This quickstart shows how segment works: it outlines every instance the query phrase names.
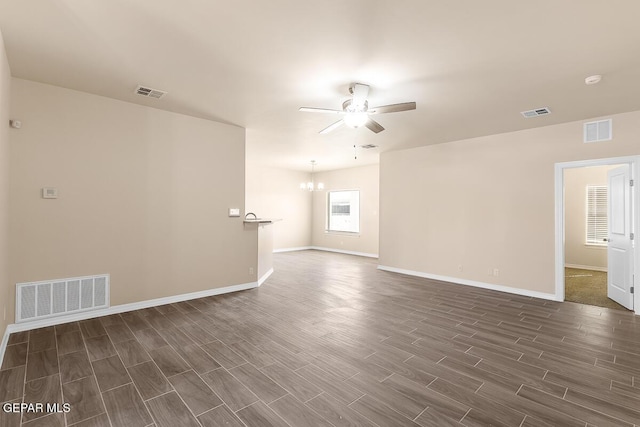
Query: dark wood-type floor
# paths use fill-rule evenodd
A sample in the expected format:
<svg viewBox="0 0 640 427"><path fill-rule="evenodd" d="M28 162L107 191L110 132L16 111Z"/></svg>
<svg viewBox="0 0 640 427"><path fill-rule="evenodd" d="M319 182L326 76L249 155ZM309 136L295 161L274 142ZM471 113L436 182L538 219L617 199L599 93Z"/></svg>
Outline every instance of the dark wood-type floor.
<svg viewBox="0 0 640 427"><path fill-rule="evenodd" d="M70 402L71 413L44 415L40 413L10 414L0 412L0 426L217 426L380 426L617 426L640 425L640 319L631 313L572 303L558 303L376 271L376 260L312 251L276 255L276 273L259 289L163 306L12 335L0 374L0 402Z"/></svg>

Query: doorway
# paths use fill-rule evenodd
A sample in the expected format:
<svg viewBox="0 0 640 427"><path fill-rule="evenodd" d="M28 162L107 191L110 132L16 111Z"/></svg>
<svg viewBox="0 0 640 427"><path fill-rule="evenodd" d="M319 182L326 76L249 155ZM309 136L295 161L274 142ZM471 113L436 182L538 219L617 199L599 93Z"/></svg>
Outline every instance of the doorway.
<svg viewBox="0 0 640 427"><path fill-rule="evenodd" d="M608 231L607 224L608 172L620 165L585 166L564 169L564 216L565 232L564 237L565 257L564 261L565 273L565 301L618 309L626 309L608 297L607 287L608 281L607 271L608 267Z"/></svg>
<svg viewBox="0 0 640 427"><path fill-rule="evenodd" d="M556 207L556 301L570 301L612 308L626 309L612 301L617 300L630 309L640 311L637 294L633 294L635 266L640 264L635 250L632 232L638 228L637 207L638 201L637 186L632 186L640 157L628 157L560 163L555 165ZM609 205L616 207L616 212L608 212L614 220L622 209L629 221L622 229L629 251L623 256L624 262L620 262L620 253L615 245L612 250L609 246L610 231L607 227L607 209L611 209ZM614 178L618 170L627 170L626 191L623 203L616 199L621 190ZM627 295L620 298L621 290ZM608 192L611 185L614 193ZM620 285L621 276L625 282ZM616 230L620 228L614 224Z"/></svg>

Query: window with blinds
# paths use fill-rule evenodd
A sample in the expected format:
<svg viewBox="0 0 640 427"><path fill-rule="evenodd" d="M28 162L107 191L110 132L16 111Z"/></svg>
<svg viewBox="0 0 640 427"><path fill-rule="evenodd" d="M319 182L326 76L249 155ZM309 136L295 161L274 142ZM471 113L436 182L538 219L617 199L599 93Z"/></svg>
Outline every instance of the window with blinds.
<svg viewBox="0 0 640 427"><path fill-rule="evenodd" d="M607 245L608 232L607 221L607 186L602 186L588 185L587 188L586 231L586 244L591 245Z"/></svg>
<svg viewBox="0 0 640 427"><path fill-rule="evenodd" d="M359 190L343 190L341 191L328 191L328 198L327 231L333 231L359 233Z"/></svg>

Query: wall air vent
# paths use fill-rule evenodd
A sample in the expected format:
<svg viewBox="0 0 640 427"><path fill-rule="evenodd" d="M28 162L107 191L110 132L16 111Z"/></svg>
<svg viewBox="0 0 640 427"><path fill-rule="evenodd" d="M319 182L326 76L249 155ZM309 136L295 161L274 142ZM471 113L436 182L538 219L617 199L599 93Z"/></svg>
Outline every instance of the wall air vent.
<svg viewBox="0 0 640 427"><path fill-rule="evenodd" d="M608 119L597 121L584 123L584 143L588 143L612 140L612 119Z"/></svg>
<svg viewBox="0 0 640 427"><path fill-rule="evenodd" d="M109 275L97 275L36 282L20 283L16 285L16 322L19 323L66 315L74 313L109 308Z"/></svg>
<svg viewBox="0 0 640 427"><path fill-rule="evenodd" d="M167 94L167 92L139 85L136 89L135 93L139 95L151 98L159 99L163 97L163 96Z"/></svg>
<svg viewBox="0 0 640 427"><path fill-rule="evenodd" d="M378 148L378 146L373 144L368 144L364 145L359 146L364 149L369 149Z"/></svg>
<svg viewBox="0 0 640 427"><path fill-rule="evenodd" d="M551 113L550 109L547 107L541 107L543 108L539 108L531 110L521 112L521 113L525 118L529 118L541 116L548 115Z"/></svg>

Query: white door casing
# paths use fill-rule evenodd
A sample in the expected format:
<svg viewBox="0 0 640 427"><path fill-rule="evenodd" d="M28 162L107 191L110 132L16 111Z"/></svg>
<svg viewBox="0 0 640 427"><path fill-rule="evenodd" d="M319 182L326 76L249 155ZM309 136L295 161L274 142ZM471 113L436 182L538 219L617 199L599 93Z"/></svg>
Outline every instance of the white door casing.
<svg viewBox="0 0 640 427"><path fill-rule="evenodd" d="M607 217L609 237L608 242L608 260L607 293L608 297L627 308L633 310L633 295L631 289L633 285L633 242L631 238L632 227L631 222L631 199L630 166L626 164L608 171L608 208Z"/></svg>

